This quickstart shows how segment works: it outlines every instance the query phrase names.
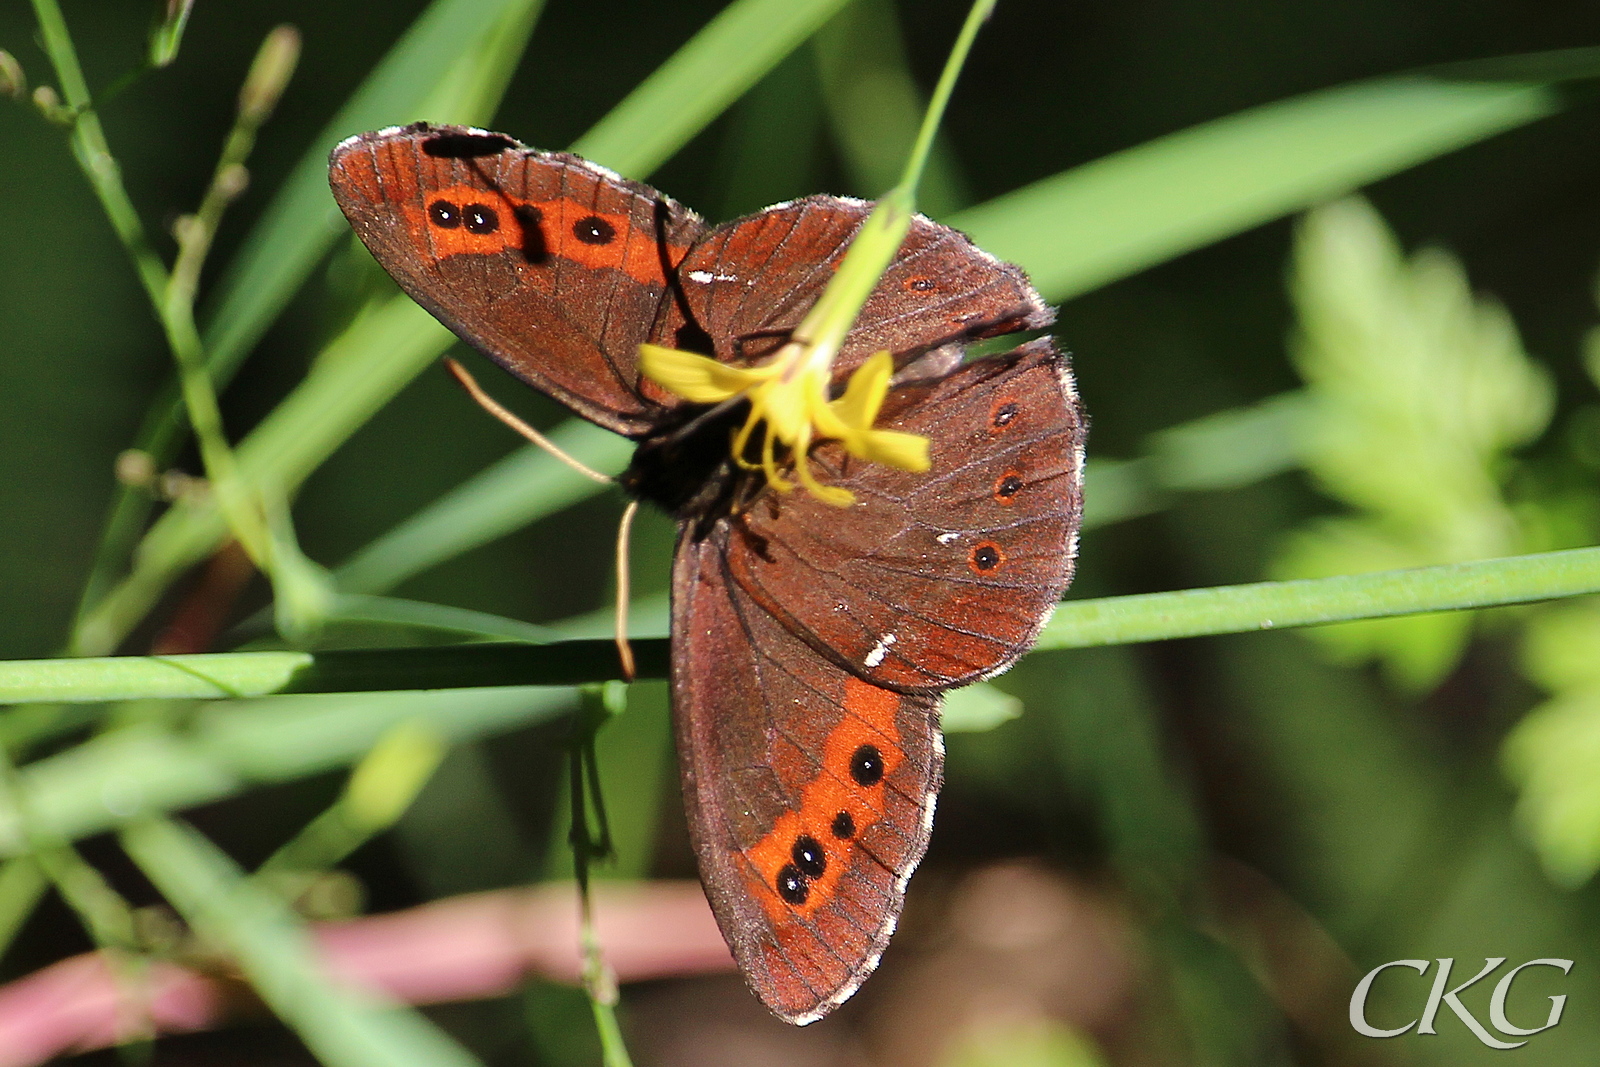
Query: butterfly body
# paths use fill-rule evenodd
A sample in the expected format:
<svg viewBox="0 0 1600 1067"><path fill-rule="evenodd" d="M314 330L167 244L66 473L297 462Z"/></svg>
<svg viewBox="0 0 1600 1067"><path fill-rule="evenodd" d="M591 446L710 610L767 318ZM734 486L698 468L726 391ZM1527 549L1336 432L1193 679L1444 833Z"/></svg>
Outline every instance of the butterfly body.
<svg viewBox="0 0 1600 1067"><path fill-rule="evenodd" d="M352 137L332 153L333 192L357 233L401 286L470 344L583 416L639 442L622 486L680 521L672 582L672 689L675 731L692 838L709 900L747 981L773 1012L797 1024L816 1020L850 995L876 964L895 925L909 875L926 849L944 758L937 717L941 692L1004 670L1030 645L1070 579L1080 515L1084 421L1066 362L1047 338L962 365L967 341L1047 326L1052 316L1020 271L981 252L959 233L918 217L836 357L836 384L878 351L891 352L896 372L876 425L929 438L932 469L917 474L857 458L836 441L821 441L808 456L818 480L851 493L848 507L770 485L753 443L737 458L729 449L749 405L689 405L641 373L639 344L694 350L736 367L758 367L780 350L825 287L872 205L837 197L806 197L715 228L656 191L569 155L532 151L497 133L422 124Z"/></svg>

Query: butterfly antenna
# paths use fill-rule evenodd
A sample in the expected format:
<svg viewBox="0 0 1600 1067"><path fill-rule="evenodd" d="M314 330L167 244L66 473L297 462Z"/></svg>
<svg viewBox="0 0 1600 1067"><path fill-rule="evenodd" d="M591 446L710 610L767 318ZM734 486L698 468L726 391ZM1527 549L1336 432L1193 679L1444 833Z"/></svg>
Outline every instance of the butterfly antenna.
<svg viewBox="0 0 1600 1067"><path fill-rule="evenodd" d="M614 484L614 478L594 470L561 449L541 433L501 405L486 393L467 369L454 359L447 357L444 361L446 367L459 383L476 402L490 414L519 434L583 476L604 484Z"/></svg>
<svg viewBox="0 0 1600 1067"><path fill-rule="evenodd" d="M631 579L629 561L629 545L633 520L638 510L639 501L635 499L629 502L620 520L616 545L616 612L614 637L625 681L632 682L636 674L635 660L628 636L628 612L631 595Z"/></svg>

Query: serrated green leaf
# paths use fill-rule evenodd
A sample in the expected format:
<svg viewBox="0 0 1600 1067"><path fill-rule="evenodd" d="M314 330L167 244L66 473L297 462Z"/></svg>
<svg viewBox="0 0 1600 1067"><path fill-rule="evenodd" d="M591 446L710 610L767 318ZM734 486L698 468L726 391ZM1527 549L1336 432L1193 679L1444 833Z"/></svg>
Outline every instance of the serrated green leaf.
<svg viewBox="0 0 1600 1067"><path fill-rule="evenodd" d="M1293 353L1310 401L1299 427L1303 463L1325 492L1356 510L1351 516L1314 521L1289 534L1272 570L1281 578L1305 578L1422 566L1508 555L1523 545L1514 513L1503 497L1500 482L1507 453L1540 434L1550 418L1554 395L1546 372L1523 353L1514 325L1498 303L1474 295L1461 267L1445 253L1429 249L1407 259L1379 217L1363 200L1347 199L1310 212L1299 230L1292 287L1299 318ZM1316 638L1343 660L1379 659L1405 689L1428 689L1453 668L1471 632L1467 620L1456 616L1433 616L1326 628Z"/></svg>

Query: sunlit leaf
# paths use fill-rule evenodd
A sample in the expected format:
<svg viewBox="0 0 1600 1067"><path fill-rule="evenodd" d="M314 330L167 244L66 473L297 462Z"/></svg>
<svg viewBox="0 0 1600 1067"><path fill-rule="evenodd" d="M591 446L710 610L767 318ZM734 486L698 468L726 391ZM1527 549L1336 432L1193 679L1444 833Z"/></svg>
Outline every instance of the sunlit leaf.
<svg viewBox="0 0 1600 1067"><path fill-rule="evenodd" d="M1406 259L1377 214L1363 201L1350 198L1309 213L1297 241L1293 290L1299 317L1294 346L1295 364L1307 381L1309 406L1300 428L1304 465L1325 492L1354 509L1353 514L1319 520L1290 535L1274 570L1282 578L1318 577L1507 556L1522 546L1516 519L1502 493L1503 461L1510 451L1538 436L1549 420L1554 395L1547 374L1523 353L1514 325L1500 304L1475 296L1455 259L1431 249ZM1429 688L1454 666L1470 630L1470 620L1458 615L1440 615L1327 628L1315 634L1332 652L1354 660L1377 658L1408 688Z"/></svg>

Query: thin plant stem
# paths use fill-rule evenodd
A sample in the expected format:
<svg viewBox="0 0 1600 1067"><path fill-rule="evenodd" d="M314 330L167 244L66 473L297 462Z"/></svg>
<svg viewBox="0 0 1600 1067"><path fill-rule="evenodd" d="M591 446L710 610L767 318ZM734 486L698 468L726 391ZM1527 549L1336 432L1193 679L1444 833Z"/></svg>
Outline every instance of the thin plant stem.
<svg viewBox="0 0 1600 1067"><path fill-rule="evenodd" d="M545 644L473 644L439 647L309 652L287 651L0 662L0 704L51 701L78 703L147 698L226 699L285 693L319 693L521 685L575 685L616 678L619 673L614 641L597 639ZM1442 611L1491 608L1600 593L1600 548L1585 548L1431 567L1282 582L1268 582L1063 602L1037 644L1039 650L1091 647L1305 626ZM668 664L664 639L633 640L641 678L665 677Z"/></svg>
<svg viewBox="0 0 1600 1067"><path fill-rule="evenodd" d="M200 273L226 206L242 192L248 177L243 167L262 123L269 117L296 63L299 49L298 34L286 26L269 33L257 54L240 95L234 126L227 137L211 182L196 213L181 220L175 230L180 250L160 305L161 318L177 365L183 399L219 506L234 534L257 565L272 574L273 548L265 505L243 484L232 449L226 440L220 409L207 366L203 344L193 313Z"/></svg>
<svg viewBox="0 0 1600 1067"><path fill-rule="evenodd" d="M916 190L934 138L958 76L979 28L992 10L996 0L975 0L951 53L927 109L900 183L886 193L861 225L824 292L793 331L791 341L812 346L817 352L836 353L902 244L910 227L915 208Z"/></svg>
<svg viewBox="0 0 1600 1067"><path fill-rule="evenodd" d="M267 507L243 486L223 430L220 410L205 364L204 349L194 317L194 303L200 272L224 209L242 190L247 177L243 165L260 126L271 113L298 56L298 36L283 26L267 36L246 81L235 122L199 210L175 228L180 252L170 273L152 248L104 136L67 26L57 0L32 0L42 38L67 101L74 153L128 254L153 305L178 368L181 390L213 491L234 535L258 565L273 574L273 539L269 531ZM83 644L77 634L68 644L70 652Z"/></svg>
<svg viewBox="0 0 1600 1067"><path fill-rule="evenodd" d="M116 235L133 262L137 275L153 305L161 307L168 286L168 271L151 246L137 211L122 184L119 166L112 155L97 114L58 0L32 0L44 47L59 80L71 118L71 143L73 152L102 205Z"/></svg>
<svg viewBox="0 0 1600 1067"><path fill-rule="evenodd" d="M614 1010L618 1000L617 977L605 961L594 923L589 874L589 862L611 855L612 841L600 787L595 743L597 731L611 715L621 711L626 687L614 683L585 687L575 723L569 762L570 840L580 912L580 948L583 960L582 983L594 1017L606 1067L631 1067L631 1060ZM591 805L593 809L593 829L591 833Z"/></svg>
<svg viewBox="0 0 1600 1067"><path fill-rule="evenodd" d="M899 184L910 196L914 194L923 172L936 135L955 85L979 30L992 14L998 0L975 0L953 46L928 105L916 139L910 152Z"/></svg>

